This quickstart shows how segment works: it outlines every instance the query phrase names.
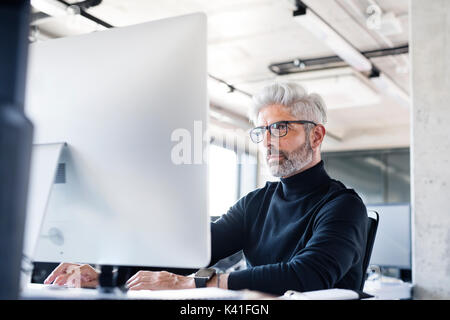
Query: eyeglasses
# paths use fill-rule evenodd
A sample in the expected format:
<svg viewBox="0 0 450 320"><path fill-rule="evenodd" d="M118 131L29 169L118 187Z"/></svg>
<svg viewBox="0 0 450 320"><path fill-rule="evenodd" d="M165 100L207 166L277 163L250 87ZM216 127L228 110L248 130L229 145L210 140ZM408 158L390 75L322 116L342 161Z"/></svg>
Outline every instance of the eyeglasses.
<svg viewBox="0 0 450 320"><path fill-rule="evenodd" d="M301 124L313 124L314 126L318 125L314 122L305 120L297 120L295 121L279 121L271 124L267 126L262 126L254 128L250 131L250 137L253 142L256 143L263 141L265 135L267 129L271 135L275 137L283 137L287 135L288 131L288 124L292 123Z"/></svg>

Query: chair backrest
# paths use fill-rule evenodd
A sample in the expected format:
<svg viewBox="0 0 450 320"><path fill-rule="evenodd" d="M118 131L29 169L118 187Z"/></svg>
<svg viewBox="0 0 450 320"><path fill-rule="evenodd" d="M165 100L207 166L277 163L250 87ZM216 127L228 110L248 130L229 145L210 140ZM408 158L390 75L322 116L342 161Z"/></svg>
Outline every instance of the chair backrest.
<svg viewBox="0 0 450 320"><path fill-rule="evenodd" d="M363 274L360 289L362 292L366 278L366 274L367 270L370 260L373 247L375 240L379 219L379 214L375 211L371 210L367 212L368 216L367 234L367 238L365 251L363 263Z"/></svg>

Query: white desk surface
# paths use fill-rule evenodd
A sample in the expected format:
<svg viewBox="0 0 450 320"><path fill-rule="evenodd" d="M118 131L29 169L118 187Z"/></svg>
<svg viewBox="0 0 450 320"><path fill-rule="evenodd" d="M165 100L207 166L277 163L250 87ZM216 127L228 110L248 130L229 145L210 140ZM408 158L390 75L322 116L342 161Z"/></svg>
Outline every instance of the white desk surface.
<svg viewBox="0 0 450 320"><path fill-rule="evenodd" d="M383 276L381 280L376 280L372 281L366 280L364 287L364 292L374 296L375 297L371 299L382 300L389 300L408 299L412 299L412 292L413 284L396 279Z"/></svg>
<svg viewBox="0 0 450 320"><path fill-rule="evenodd" d="M26 288L22 291L20 298L27 300L97 300L105 299L106 300L253 300L276 299L289 300L293 299L322 300L338 299L333 292L334 289L311 292L303 294L299 297L292 296L288 297L284 296L278 297L254 291L246 290L237 291L233 290L227 290L216 288L204 288L177 290L144 290L123 292L117 289L112 293L108 293L102 292L97 289L71 288L65 288L52 285L48 285L29 283ZM364 292L375 296L367 300L372 300L411 299L411 290L413 285L409 283L400 283L373 281L366 281ZM352 297L342 296L341 299L355 299Z"/></svg>
<svg viewBox="0 0 450 320"><path fill-rule="evenodd" d="M21 299L42 300L56 299L65 300L96 300L100 299L115 300L207 300L232 300L277 298L275 297L247 290L238 291L215 288L202 288L178 290L144 290L123 292L117 289L112 293L105 293L95 289L73 288L67 288L50 285L37 284L33 283L29 283L25 289L21 292Z"/></svg>

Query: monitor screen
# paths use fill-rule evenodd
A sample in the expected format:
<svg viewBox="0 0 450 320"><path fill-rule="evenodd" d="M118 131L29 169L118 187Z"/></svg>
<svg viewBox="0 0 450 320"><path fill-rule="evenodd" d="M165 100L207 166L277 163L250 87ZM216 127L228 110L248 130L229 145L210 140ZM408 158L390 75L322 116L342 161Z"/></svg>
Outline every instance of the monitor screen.
<svg viewBox="0 0 450 320"><path fill-rule="evenodd" d="M367 205L367 211L372 210L378 212L379 216L379 223L370 262L370 265L377 265L383 267L389 267L401 269L411 269L411 216L409 204L395 204L387 205Z"/></svg>
<svg viewBox="0 0 450 320"><path fill-rule="evenodd" d="M54 183L48 195L40 194L35 199L49 198L33 258L36 262L79 262L96 264L194 268L204 267L210 260L210 229L207 207L207 166L202 156L207 145L203 135L207 128L206 15L198 13L82 35L35 43L30 46L30 54L26 102L26 112L35 125L34 145L65 143L57 165L50 174L62 177ZM46 188L35 188L36 192L45 192ZM34 170L48 170L43 167Z"/></svg>

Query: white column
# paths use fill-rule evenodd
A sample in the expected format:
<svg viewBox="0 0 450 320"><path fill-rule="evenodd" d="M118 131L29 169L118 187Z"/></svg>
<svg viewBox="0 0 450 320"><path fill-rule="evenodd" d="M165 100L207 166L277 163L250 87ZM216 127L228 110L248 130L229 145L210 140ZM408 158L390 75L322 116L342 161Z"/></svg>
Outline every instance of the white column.
<svg viewBox="0 0 450 320"><path fill-rule="evenodd" d="M414 299L450 299L450 1L446 0L410 0L410 47L412 78L411 143L411 188L413 247L413 281L416 286L414 293Z"/></svg>

